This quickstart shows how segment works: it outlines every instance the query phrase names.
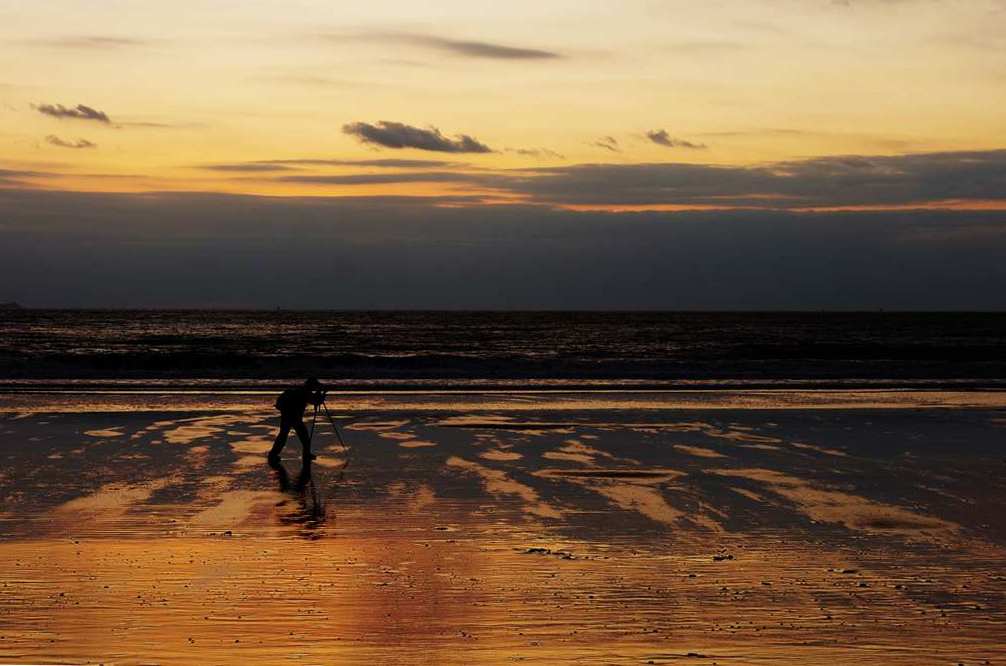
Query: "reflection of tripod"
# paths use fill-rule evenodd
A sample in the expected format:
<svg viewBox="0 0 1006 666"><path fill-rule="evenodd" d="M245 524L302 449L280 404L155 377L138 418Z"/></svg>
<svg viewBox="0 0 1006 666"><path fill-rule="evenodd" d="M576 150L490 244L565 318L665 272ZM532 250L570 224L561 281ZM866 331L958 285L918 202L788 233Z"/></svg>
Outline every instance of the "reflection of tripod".
<svg viewBox="0 0 1006 666"><path fill-rule="evenodd" d="M341 481L346 469L351 461L352 449L346 446L345 442L337 425L327 406L323 393L321 401L315 404L310 434L310 439L313 445L315 426L319 412L319 408L322 409L338 440L345 458L340 470L339 481Z"/></svg>

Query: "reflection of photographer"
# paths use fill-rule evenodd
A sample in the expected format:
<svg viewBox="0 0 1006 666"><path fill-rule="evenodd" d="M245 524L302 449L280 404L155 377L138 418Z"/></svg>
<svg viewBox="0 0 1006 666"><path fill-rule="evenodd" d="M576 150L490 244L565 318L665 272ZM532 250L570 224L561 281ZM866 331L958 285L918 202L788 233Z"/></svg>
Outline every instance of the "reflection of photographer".
<svg viewBox="0 0 1006 666"><path fill-rule="evenodd" d="M325 397L327 391L316 378L309 378L303 385L285 390L279 395L274 406L280 411L280 429L273 446L268 455L270 463L278 462L280 453L284 447L290 430L294 429L302 444L304 460L311 460L316 457L311 451L311 436L303 420L303 414L308 404L314 405L316 409L324 403Z"/></svg>

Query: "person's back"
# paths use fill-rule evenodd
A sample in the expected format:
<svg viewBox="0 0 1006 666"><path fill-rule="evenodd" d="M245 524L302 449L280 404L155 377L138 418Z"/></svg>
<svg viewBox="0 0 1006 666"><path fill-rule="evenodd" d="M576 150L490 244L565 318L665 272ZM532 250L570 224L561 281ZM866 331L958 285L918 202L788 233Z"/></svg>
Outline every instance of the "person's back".
<svg viewBox="0 0 1006 666"><path fill-rule="evenodd" d="M311 397L311 391L304 385L285 389L277 398L274 406L284 415L301 418Z"/></svg>

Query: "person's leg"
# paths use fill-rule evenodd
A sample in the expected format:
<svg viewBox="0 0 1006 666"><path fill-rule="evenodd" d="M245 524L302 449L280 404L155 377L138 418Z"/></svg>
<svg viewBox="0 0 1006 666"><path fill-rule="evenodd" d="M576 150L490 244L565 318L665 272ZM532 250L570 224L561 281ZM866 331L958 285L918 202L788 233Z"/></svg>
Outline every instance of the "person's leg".
<svg viewBox="0 0 1006 666"><path fill-rule="evenodd" d="M293 427L302 444L303 450L303 457L306 459L314 457L311 452L311 438L307 428L302 419L293 424Z"/></svg>
<svg viewBox="0 0 1006 666"><path fill-rule="evenodd" d="M285 417L281 417L280 426L279 431L269 454L269 458L278 458L287 441L288 434L293 424Z"/></svg>

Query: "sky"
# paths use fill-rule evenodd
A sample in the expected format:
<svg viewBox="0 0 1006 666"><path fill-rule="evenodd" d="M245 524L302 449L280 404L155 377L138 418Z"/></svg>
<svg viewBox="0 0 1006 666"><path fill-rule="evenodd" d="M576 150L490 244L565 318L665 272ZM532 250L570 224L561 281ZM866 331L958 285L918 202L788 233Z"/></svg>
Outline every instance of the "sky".
<svg viewBox="0 0 1006 666"><path fill-rule="evenodd" d="M196 307L684 309L1006 309L1006 24L1006 0L587 0L390 2L180 0L170 3L146 1L0 0L0 298L40 307Z"/></svg>

